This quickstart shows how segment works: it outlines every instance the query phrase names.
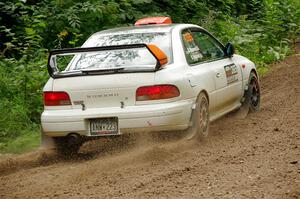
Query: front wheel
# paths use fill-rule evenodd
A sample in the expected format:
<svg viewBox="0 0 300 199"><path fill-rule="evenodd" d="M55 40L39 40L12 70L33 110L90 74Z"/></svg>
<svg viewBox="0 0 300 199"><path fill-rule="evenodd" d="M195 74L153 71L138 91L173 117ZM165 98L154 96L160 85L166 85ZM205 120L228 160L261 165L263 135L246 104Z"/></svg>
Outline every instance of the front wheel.
<svg viewBox="0 0 300 199"><path fill-rule="evenodd" d="M195 104L195 108L192 113L191 123L192 122L193 123L192 126L187 129L187 134L186 139L188 139L188 140L196 138L197 139L203 139L207 137L209 130L209 105L208 100L205 94L204 93L200 93Z"/></svg>
<svg viewBox="0 0 300 199"><path fill-rule="evenodd" d="M245 99L243 103L243 106L247 106L248 107L250 112L254 112L259 110L260 106L260 96L261 98L260 87L259 82L257 76L252 72L251 71L249 82L248 89L245 93Z"/></svg>

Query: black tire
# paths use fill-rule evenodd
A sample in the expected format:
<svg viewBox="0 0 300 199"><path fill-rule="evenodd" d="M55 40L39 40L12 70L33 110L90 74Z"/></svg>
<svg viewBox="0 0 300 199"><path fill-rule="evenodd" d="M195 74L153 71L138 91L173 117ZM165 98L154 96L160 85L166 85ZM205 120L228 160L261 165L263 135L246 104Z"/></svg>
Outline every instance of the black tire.
<svg viewBox="0 0 300 199"><path fill-rule="evenodd" d="M77 154L83 142L77 138L71 136L68 136L64 137L58 137L54 138L55 143L57 152L59 155L66 156L73 156Z"/></svg>
<svg viewBox="0 0 300 199"><path fill-rule="evenodd" d="M259 81L257 77L254 72L251 72L250 75L249 79L249 83L247 91L245 91L245 96L244 94L245 99L243 103L243 106L245 106L249 107L249 111L252 112L258 111L260 107L260 97L261 97Z"/></svg>
<svg viewBox="0 0 300 199"><path fill-rule="evenodd" d="M207 97L204 93L200 93L195 104L196 106L192 113L191 120L192 124L193 123L191 127L190 127L186 130L187 136L186 134L186 139L190 140L193 139L198 139L202 140L206 138L208 134L209 130L209 103Z"/></svg>

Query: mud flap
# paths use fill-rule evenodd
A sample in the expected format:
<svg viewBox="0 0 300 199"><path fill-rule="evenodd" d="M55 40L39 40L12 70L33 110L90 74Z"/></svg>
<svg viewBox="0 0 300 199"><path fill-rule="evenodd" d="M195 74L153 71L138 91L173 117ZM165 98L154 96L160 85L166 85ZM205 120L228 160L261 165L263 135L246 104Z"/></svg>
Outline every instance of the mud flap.
<svg viewBox="0 0 300 199"><path fill-rule="evenodd" d="M250 98L250 94L248 90L249 90L248 86L247 85L245 92L242 103L241 107L235 112L234 111L233 117L237 119L245 119L247 116L250 110L250 103L249 105Z"/></svg>
<svg viewBox="0 0 300 199"><path fill-rule="evenodd" d="M55 149L56 147L54 140L52 137L45 135L45 134L42 130L41 135L41 146L39 146L43 149Z"/></svg>
<svg viewBox="0 0 300 199"><path fill-rule="evenodd" d="M243 104L233 115L234 118L239 119L244 119L246 118L248 114L250 109L249 106L250 108L249 104Z"/></svg>
<svg viewBox="0 0 300 199"><path fill-rule="evenodd" d="M192 107L192 111L190 120L190 124L189 128L184 132L186 133L185 138L187 140L191 140L197 133L197 127L195 126L196 118L197 118L196 111L197 104L195 102Z"/></svg>

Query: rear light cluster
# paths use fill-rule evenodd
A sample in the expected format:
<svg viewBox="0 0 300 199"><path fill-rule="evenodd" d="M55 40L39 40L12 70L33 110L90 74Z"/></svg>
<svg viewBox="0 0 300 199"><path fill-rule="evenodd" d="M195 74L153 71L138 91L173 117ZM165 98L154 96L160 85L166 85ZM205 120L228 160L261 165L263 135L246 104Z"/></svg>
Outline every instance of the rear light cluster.
<svg viewBox="0 0 300 199"><path fill-rule="evenodd" d="M172 85L155 85L153 86L149 86L139 87L136 91L136 100L139 101L157 100L168 99L180 96L180 94L179 90L176 86ZM44 105L47 106L62 106L71 105L71 101L69 96L68 93L59 91L61 92L44 92Z"/></svg>
<svg viewBox="0 0 300 199"><path fill-rule="evenodd" d="M180 95L179 89L176 86L172 85L156 85L154 86L149 86L139 87L136 91L136 101L159 100L166 99L177 97Z"/></svg>
<svg viewBox="0 0 300 199"><path fill-rule="evenodd" d="M44 105L47 106L62 106L71 105L70 97L69 97L68 93L64 92L44 92Z"/></svg>

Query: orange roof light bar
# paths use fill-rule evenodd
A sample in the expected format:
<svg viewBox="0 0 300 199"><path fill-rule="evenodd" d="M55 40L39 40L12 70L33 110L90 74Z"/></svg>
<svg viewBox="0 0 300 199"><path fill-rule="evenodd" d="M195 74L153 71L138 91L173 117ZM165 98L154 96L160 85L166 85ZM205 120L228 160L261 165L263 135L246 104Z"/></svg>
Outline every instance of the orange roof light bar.
<svg viewBox="0 0 300 199"><path fill-rule="evenodd" d="M172 21L170 17L165 17L161 16L163 17L151 17L139 19L134 25L137 26L144 25L159 24L172 24Z"/></svg>

